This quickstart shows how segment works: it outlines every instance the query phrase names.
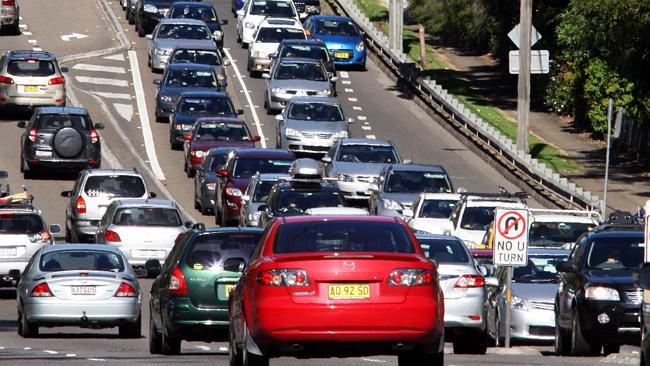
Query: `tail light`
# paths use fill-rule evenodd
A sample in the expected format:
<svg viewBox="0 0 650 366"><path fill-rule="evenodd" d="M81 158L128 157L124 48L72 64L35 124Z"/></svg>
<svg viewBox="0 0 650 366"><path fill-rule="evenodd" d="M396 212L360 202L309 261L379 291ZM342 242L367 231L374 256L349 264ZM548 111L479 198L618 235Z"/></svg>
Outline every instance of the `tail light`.
<svg viewBox="0 0 650 366"><path fill-rule="evenodd" d="M121 238L120 238L119 234L111 230L106 230L104 233L104 237L105 241L110 242L121 242Z"/></svg>
<svg viewBox="0 0 650 366"><path fill-rule="evenodd" d="M116 292L114 296L117 297L136 297L137 295L135 290L132 286L125 282L122 282Z"/></svg>
<svg viewBox="0 0 650 366"><path fill-rule="evenodd" d="M16 5L15 0L2 0L2 5L5 6L14 6Z"/></svg>
<svg viewBox="0 0 650 366"><path fill-rule="evenodd" d="M36 242L46 243L50 241L50 233L45 230L38 233L30 235L28 240L32 243L38 243Z"/></svg>
<svg viewBox="0 0 650 366"><path fill-rule="evenodd" d="M94 129L90 131L90 135L91 143L97 143L99 141L99 137L97 131Z"/></svg>
<svg viewBox="0 0 650 366"><path fill-rule="evenodd" d="M183 274L179 267L174 267L171 273L169 288L170 295L188 295L189 293L185 279Z"/></svg>
<svg viewBox="0 0 650 366"><path fill-rule="evenodd" d="M453 288L476 288L483 287L485 283L484 278L479 275L473 275L467 274L458 278Z"/></svg>
<svg viewBox="0 0 650 366"><path fill-rule="evenodd" d="M258 280L262 285L269 286L306 286L310 285L309 278L305 270L300 269L276 269L272 270L269 270L262 273L258 276Z"/></svg>
<svg viewBox="0 0 650 366"><path fill-rule="evenodd" d="M57 85L64 84L65 80L63 77L57 77L50 79L48 82L49 85Z"/></svg>
<svg viewBox="0 0 650 366"><path fill-rule="evenodd" d="M76 213L78 214L82 214L86 213L86 204L84 199L82 198L84 197L79 196L76 201Z"/></svg>
<svg viewBox="0 0 650 366"><path fill-rule="evenodd" d="M388 280L388 284L394 286L424 286L433 285L435 277L431 271L422 269L397 269L390 272Z"/></svg>
<svg viewBox="0 0 650 366"><path fill-rule="evenodd" d="M33 288L30 294L31 297L52 297L53 295L47 283L46 282L42 282Z"/></svg>
<svg viewBox="0 0 650 366"><path fill-rule="evenodd" d="M34 128L32 128L29 133L28 138L31 142L36 142L37 130Z"/></svg>
<svg viewBox="0 0 650 366"><path fill-rule="evenodd" d="M4 76L0 76L0 84L14 84L14 82L12 78Z"/></svg>

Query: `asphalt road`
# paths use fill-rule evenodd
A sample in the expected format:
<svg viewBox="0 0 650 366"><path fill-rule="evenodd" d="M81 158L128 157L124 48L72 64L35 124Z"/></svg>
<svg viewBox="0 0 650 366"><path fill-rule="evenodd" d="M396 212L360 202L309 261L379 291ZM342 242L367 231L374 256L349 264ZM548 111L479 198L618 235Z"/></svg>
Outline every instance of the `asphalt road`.
<svg viewBox="0 0 650 366"><path fill-rule="evenodd" d="M66 77L70 105L82 105L89 110L95 122L104 122L107 127L101 134L103 145L103 167L134 168L143 173L152 191L176 200L190 218L210 225L214 220L193 209L191 180L184 175L182 152L169 150L168 125L155 122L153 115L156 90L152 81L162 76L147 69L146 40L139 37L127 23L117 1L108 2L131 45L131 50L94 57L81 58L65 64L70 70ZM416 162L442 164L450 174L456 186L475 191L496 191L500 184L513 191L515 187L442 128L397 90L392 82L370 60L366 71L339 71L338 92L347 114L359 121L351 127L351 136L372 136L392 139L404 157ZM0 364L38 365L45 361L49 364L89 364L95 362L146 365L171 364L228 364L226 344L183 343L182 356L166 357L149 355L146 337L135 340L120 340L116 329L100 330L69 328L44 329L42 338L26 340L18 336L15 328L16 308L10 292L0 301ZM57 53L58 57L87 54L117 46L117 38L97 1L60 0L56 2L45 0L21 1L22 35L0 37L0 50L39 48ZM0 117L0 168L9 172L12 188L26 184L48 223L64 224L66 200L59 193L72 187L76 175L55 173L24 181L19 171L19 138L22 130L16 127L16 122L30 118L28 114L2 113ZM235 42L236 21L231 14L229 1L213 1L221 18L231 21L225 28L227 54L234 66L227 68L229 83L228 91L237 107L245 108L244 118L255 133L266 137L261 144L274 148L276 121L263 110L264 79L249 79L245 70L246 54ZM447 355L448 365L466 365L480 363L494 365L514 364L539 365L591 364L606 360L598 358L559 358L552 356L550 345L525 346L519 345L510 349L490 349L487 356L465 356ZM272 360L273 365L357 365L377 363L395 365L395 357L372 357L363 359L298 360L294 359ZM638 347L626 347L617 361L633 360ZM143 310L143 335L148 328L147 296ZM142 280L143 289L148 292L150 280Z"/></svg>

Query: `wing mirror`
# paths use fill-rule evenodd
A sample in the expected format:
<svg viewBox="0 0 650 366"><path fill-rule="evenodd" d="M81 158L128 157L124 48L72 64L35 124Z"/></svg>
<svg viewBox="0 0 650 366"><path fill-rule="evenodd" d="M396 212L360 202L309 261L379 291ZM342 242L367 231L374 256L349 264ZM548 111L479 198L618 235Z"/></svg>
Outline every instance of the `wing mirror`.
<svg viewBox="0 0 650 366"><path fill-rule="evenodd" d="M257 210L257 211L261 212L262 211L266 211L267 207L268 206L263 204L259 206Z"/></svg>
<svg viewBox="0 0 650 366"><path fill-rule="evenodd" d="M102 123L95 123L94 126L96 130L101 130L105 129L105 125Z"/></svg>
<svg viewBox="0 0 650 366"><path fill-rule="evenodd" d="M403 164L411 164L413 163L412 159L405 159L403 162Z"/></svg>
<svg viewBox="0 0 650 366"><path fill-rule="evenodd" d="M184 227L188 229L192 228L194 224L194 222L190 220L184 222Z"/></svg>
<svg viewBox="0 0 650 366"><path fill-rule="evenodd" d="M236 112L237 115L241 115L244 114L244 110L242 109L237 109Z"/></svg>
<svg viewBox="0 0 650 366"><path fill-rule="evenodd" d="M51 234L58 234L62 232L61 226L57 224L53 224L49 226L49 230Z"/></svg>
<svg viewBox="0 0 650 366"><path fill-rule="evenodd" d="M237 16L244 16L245 14L244 10L240 10L242 9L236 11Z"/></svg>
<svg viewBox="0 0 650 366"><path fill-rule="evenodd" d="M321 158L321 161L325 163L330 163L332 162L332 158L329 156L325 156Z"/></svg>
<svg viewBox="0 0 650 366"><path fill-rule="evenodd" d="M268 55L269 60L270 59L274 59L278 57L278 54L276 53L272 53Z"/></svg>
<svg viewBox="0 0 650 366"><path fill-rule="evenodd" d="M153 82L154 85L160 86L162 83L161 79L154 79Z"/></svg>
<svg viewBox="0 0 650 366"><path fill-rule="evenodd" d="M60 67L61 74L62 73L67 73L69 72L69 68L67 67Z"/></svg>
<svg viewBox="0 0 650 366"><path fill-rule="evenodd" d="M405 219L408 219L413 218L414 214L413 210L411 209L403 209L402 215L403 215Z"/></svg>
<svg viewBox="0 0 650 366"><path fill-rule="evenodd" d="M262 76L263 79L270 79L271 77L270 73L263 73Z"/></svg>
<svg viewBox="0 0 650 366"><path fill-rule="evenodd" d="M148 40L152 40L153 39L153 35L152 34L148 34L144 37Z"/></svg>
<svg viewBox="0 0 650 366"><path fill-rule="evenodd" d="M151 198L155 198L157 197L157 193L153 192L149 192L149 197Z"/></svg>
<svg viewBox="0 0 650 366"><path fill-rule="evenodd" d="M309 29L305 29L304 31L306 36L309 37L311 37L312 34L310 30Z"/></svg>
<svg viewBox="0 0 650 366"><path fill-rule="evenodd" d="M228 170L226 169L220 169L216 170L216 175L220 177L227 177L228 173Z"/></svg>
<svg viewBox="0 0 650 366"><path fill-rule="evenodd" d="M284 119L282 115L280 114L279 114L274 117L274 118L279 121L282 121Z"/></svg>
<svg viewBox="0 0 650 366"><path fill-rule="evenodd" d="M26 128L26 121L21 121L17 122L17 127L22 128Z"/></svg>
<svg viewBox="0 0 650 366"><path fill-rule="evenodd" d="M65 190L67 191L62 191L60 195L63 197L71 197L72 193L72 191L70 190Z"/></svg>
<svg viewBox="0 0 650 366"><path fill-rule="evenodd" d="M150 259L145 262L144 268L146 273L147 278L154 278L158 276L160 274L161 270L161 266L159 260L155 259Z"/></svg>
<svg viewBox="0 0 650 366"><path fill-rule="evenodd" d="M228 19L224 19L221 21L221 25L228 25L229 22Z"/></svg>
<svg viewBox="0 0 650 366"><path fill-rule="evenodd" d="M255 135L257 136L253 136L251 139L252 142L260 142L261 140L261 136Z"/></svg>
<svg viewBox="0 0 650 366"><path fill-rule="evenodd" d="M347 120L349 124L355 123L356 121L354 118L350 117L351 118L347 118L349 119Z"/></svg>
<svg viewBox="0 0 650 366"><path fill-rule="evenodd" d="M372 183L370 184L369 185L369 191L374 192L378 192L379 190L379 188L377 184L376 183Z"/></svg>
<svg viewBox="0 0 650 366"><path fill-rule="evenodd" d="M191 139L191 135L189 134L183 134L182 137L185 141L190 141Z"/></svg>
<svg viewBox="0 0 650 366"><path fill-rule="evenodd" d="M248 202L250 200L250 196L248 195L242 195L241 200L245 202Z"/></svg>
<svg viewBox="0 0 650 366"><path fill-rule="evenodd" d="M9 269L8 275L11 279L17 283L19 282L21 278L21 274L20 270L16 269L11 269L10 271Z"/></svg>
<svg viewBox="0 0 650 366"><path fill-rule="evenodd" d="M330 79L331 82L336 82L338 79L338 77L336 76L332 76Z"/></svg>
<svg viewBox="0 0 650 366"><path fill-rule="evenodd" d="M239 257L237 258L229 258L224 261L223 268L225 271L234 272L242 272L244 269L246 264L244 259Z"/></svg>
<svg viewBox="0 0 650 366"><path fill-rule="evenodd" d="M573 263L569 261L563 261L556 264L556 269L558 272L565 273L574 273L578 270L577 269Z"/></svg>

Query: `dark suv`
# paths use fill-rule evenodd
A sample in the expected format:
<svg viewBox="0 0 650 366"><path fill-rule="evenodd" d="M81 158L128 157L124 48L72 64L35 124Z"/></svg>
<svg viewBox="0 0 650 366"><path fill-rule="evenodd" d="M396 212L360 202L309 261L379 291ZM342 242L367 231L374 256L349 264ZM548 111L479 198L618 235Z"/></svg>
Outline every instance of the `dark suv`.
<svg viewBox="0 0 650 366"><path fill-rule="evenodd" d="M66 168L75 169L96 168L100 166L101 158L101 142L97 131L105 127L100 123L94 124L91 119L86 109L74 107L43 107L37 109L30 120L18 122L18 127L26 129L21 138L21 148L20 169L27 177L30 171L40 168Z"/></svg>
<svg viewBox="0 0 650 366"><path fill-rule="evenodd" d="M642 290L633 280L634 271L640 266L644 256L644 235L643 226L635 225L609 225L597 226L593 231L583 234L578 240L567 261L559 262L556 267L560 275L560 283L555 302L556 331L555 340L555 350L558 355L598 355L603 348L605 354L618 353L621 343L638 342L640 330L640 316L642 296Z"/></svg>
<svg viewBox="0 0 650 366"><path fill-rule="evenodd" d="M158 23L168 12L173 1L167 0L137 0L135 8L135 29L137 32L139 37L143 37L147 34L151 33Z"/></svg>

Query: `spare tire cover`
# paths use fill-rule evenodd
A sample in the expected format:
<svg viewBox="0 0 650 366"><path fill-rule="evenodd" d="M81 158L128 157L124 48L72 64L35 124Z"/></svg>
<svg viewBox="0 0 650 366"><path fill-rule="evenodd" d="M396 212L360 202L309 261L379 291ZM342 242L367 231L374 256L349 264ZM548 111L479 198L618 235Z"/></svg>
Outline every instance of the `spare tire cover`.
<svg viewBox="0 0 650 366"><path fill-rule="evenodd" d="M80 132L73 128L69 127L65 127L57 131L53 139L53 148L60 157L67 158L73 158L79 155L83 151L84 145L84 139Z"/></svg>

